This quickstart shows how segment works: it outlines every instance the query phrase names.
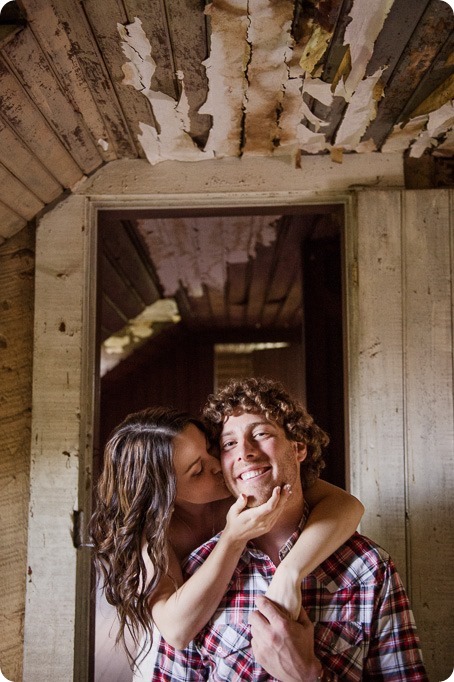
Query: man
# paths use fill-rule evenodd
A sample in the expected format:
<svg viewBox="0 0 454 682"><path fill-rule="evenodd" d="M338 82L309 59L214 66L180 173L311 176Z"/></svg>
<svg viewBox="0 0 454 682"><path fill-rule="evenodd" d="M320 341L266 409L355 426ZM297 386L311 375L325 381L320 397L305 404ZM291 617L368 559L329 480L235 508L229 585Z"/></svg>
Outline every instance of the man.
<svg viewBox="0 0 454 682"><path fill-rule="evenodd" d="M263 378L231 383L209 399L204 415L220 442L222 467L226 482L235 496L245 493L251 506L258 505L267 500L275 486L292 485L292 494L277 522L270 532L249 543L242 556L224 598L210 622L185 651L176 651L162 640L155 644L154 681L175 680L269 680L319 682L374 680L427 682L412 615L404 589L389 556L372 542L356 533L301 583L303 606L298 621L293 621L263 596L277 565L291 549L303 527L308 513L304 498L304 488L310 485L323 465L321 450L327 438L301 405L292 400L280 384ZM191 554L184 569L190 576L209 554L217 540L213 538Z"/></svg>

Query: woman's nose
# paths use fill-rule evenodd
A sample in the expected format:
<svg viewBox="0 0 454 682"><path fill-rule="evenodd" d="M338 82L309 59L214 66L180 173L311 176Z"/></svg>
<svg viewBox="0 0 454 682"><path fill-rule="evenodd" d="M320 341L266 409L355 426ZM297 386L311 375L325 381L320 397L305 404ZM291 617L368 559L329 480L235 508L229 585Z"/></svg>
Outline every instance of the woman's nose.
<svg viewBox="0 0 454 682"><path fill-rule="evenodd" d="M219 474L221 471L221 463L219 459L213 456L210 456L210 468L213 474Z"/></svg>

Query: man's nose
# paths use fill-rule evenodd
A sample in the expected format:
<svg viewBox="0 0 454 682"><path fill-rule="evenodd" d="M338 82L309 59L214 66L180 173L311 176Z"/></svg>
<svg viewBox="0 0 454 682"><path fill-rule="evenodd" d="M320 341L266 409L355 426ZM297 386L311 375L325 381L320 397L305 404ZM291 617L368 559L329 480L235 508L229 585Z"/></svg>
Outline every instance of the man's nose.
<svg viewBox="0 0 454 682"><path fill-rule="evenodd" d="M254 441L246 436L240 441L239 446L238 455L238 459L248 460L253 459L256 455L256 449Z"/></svg>

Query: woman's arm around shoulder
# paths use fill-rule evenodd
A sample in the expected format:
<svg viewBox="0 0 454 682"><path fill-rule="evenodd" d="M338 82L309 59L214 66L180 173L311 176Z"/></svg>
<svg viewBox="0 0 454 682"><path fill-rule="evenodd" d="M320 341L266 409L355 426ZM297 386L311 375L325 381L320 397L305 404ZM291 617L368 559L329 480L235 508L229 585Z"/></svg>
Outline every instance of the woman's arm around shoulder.
<svg viewBox="0 0 454 682"><path fill-rule="evenodd" d="M274 524L281 512L289 495L289 491L276 488L269 500L261 506L251 509L245 509L247 501L246 496L241 496L230 509L227 515L226 525L215 547L206 560L188 580L184 583L178 560L174 552L170 551L169 575L163 577L152 595L152 614L153 620L164 639L175 648L184 649L188 644L207 623L215 611L225 593L247 541L267 532Z"/></svg>
<svg viewBox="0 0 454 682"><path fill-rule="evenodd" d="M297 542L278 567L266 595L270 599L288 611L293 618L297 619L301 608L301 581L305 577L334 552L355 532L364 512L364 507L358 499L340 488L317 478L312 486L303 492L310 509L310 514L306 524Z"/></svg>

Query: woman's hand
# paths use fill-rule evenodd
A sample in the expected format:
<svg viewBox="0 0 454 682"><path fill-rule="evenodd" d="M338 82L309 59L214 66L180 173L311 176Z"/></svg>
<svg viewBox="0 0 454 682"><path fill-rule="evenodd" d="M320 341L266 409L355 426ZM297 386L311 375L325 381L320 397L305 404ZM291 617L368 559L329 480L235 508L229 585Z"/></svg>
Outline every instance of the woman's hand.
<svg viewBox="0 0 454 682"><path fill-rule="evenodd" d="M299 572L288 569L284 561L277 568L266 593L267 598L285 610L291 619L297 620L300 613L302 604L301 583L301 578Z"/></svg>
<svg viewBox="0 0 454 682"><path fill-rule="evenodd" d="M242 494L231 507L227 515L225 528L223 533L233 540L245 542L249 540L260 536L266 533L271 529L281 513L291 493L290 485L285 485L282 489L278 486L274 488L272 494L267 502L257 507L251 508L246 508L247 500L247 496Z"/></svg>

